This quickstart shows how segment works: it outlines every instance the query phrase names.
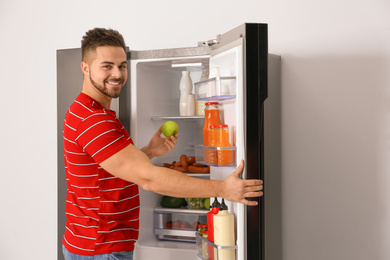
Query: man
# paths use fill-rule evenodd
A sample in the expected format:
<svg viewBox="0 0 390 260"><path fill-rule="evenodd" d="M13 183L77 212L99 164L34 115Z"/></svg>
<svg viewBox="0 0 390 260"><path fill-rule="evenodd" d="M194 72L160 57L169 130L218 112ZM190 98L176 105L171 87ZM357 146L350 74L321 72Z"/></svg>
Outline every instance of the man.
<svg viewBox="0 0 390 260"><path fill-rule="evenodd" d="M81 68L84 75L82 91L68 111L64 121L63 134L67 188L66 214L67 218L66 229L63 239L63 248L65 259L111 259L108 257L115 255L115 259L132 259L132 252L138 236L139 222L139 200L138 187L161 194L176 197L222 197L230 201L239 202L248 205L257 205L256 201L248 201L245 197L258 197L262 195L262 180L243 180L239 178L244 166L242 162L234 172L223 181L208 180L193 178L174 170L153 165L149 159L167 154L176 146L178 135L169 138L161 137L161 126L152 137L148 145L141 149L135 147L129 135L117 118L115 112L110 110L111 100L118 97L127 79L127 67L125 42L121 34L114 30L108 29L96 28L87 32L82 41L82 57Z"/></svg>

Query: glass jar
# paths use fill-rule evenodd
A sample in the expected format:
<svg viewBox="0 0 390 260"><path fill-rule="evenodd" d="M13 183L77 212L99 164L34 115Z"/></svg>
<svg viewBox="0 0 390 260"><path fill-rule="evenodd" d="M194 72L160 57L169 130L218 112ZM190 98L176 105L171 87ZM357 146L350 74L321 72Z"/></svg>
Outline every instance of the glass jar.
<svg viewBox="0 0 390 260"><path fill-rule="evenodd" d="M220 125L221 123L220 119L219 104L218 102L208 102L204 105L206 105L205 110L205 119L203 129L203 145L205 146L209 146L210 134L210 126L213 125Z"/></svg>
<svg viewBox="0 0 390 260"><path fill-rule="evenodd" d="M208 229L208 225L206 224L199 224L198 227L198 233L203 236L203 232Z"/></svg>
<svg viewBox="0 0 390 260"><path fill-rule="evenodd" d="M203 129L203 144L205 147L210 146L211 135L211 131L210 126L213 125L220 125L221 123L220 118L219 103L217 102L208 102L204 105L206 105L205 110L205 119ZM205 162L210 163L211 163L209 158L213 157L212 156L213 151L209 149L205 148L203 152L204 154L204 158Z"/></svg>
<svg viewBox="0 0 390 260"><path fill-rule="evenodd" d="M213 146L218 147L230 147L228 125L214 125L216 126L212 126L213 130ZM218 165L230 165L232 162L232 150L230 150L218 149L217 153L216 154L216 160Z"/></svg>

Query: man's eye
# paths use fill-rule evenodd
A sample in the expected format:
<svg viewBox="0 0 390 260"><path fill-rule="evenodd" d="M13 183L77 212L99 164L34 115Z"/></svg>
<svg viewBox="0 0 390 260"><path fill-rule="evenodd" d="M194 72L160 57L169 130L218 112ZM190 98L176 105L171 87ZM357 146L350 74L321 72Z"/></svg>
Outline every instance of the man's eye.
<svg viewBox="0 0 390 260"><path fill-rule="evenodd" d="M122 69L126 69L127 67L127 65L121 65L120 68Z"/></svg>

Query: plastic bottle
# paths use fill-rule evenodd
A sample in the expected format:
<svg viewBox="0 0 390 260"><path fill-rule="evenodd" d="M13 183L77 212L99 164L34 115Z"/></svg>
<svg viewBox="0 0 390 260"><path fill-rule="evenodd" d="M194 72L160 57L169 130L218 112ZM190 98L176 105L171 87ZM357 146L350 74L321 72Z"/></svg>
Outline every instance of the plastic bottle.
<svg viewBox="0 0 390 260"><path fill-rule="evenodd" d="M214 229L214 244L221 246L235 246L234 220L234 216L228 212L228 208L223 199L221 205L220 205L218 214L214 215L214 221L213 225ZM230 249L218 249L218 259L216 256L215 259L222 260L235 260L235 249L234 248ZM216 252L214 249L214 255Z"/></svg>
<svg viewBox="0 0 390 260"><path fill-rule="evenodd" d="M180 104L179 108L180 116L186 116L187 114L188 95L192 92L193 88L193 84L190 76L190 72L188 71L182 71L182 77L180 81Z"/></svg>
<svg viewBox="0 0 390 260"><path fill-rule="evenodd" d="M219 203L217 198L215 197L214 201L211 206L211 210L207 213L208 234L208 240L214 243L214 234L213 221L214 215L218 214L219 210L220 203ZM209 259L210 260L214 260L214 255L213 248L211 247L209 247L209 253L208 251Z"/></svg>
<svg viewBox="0 0 390 260"><path fill-rule="evenodd" d="M187 107L187 111L186 115L189 116L194 116L195 114L195 95L191 93L189 93L188 96Z"/></svg>

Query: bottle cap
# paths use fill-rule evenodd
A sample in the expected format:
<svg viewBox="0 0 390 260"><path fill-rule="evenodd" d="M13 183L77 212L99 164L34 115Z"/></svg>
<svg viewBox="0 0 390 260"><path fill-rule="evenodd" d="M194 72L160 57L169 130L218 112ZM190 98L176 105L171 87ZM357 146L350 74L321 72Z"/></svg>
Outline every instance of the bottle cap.
<svg viewBox="0 0 390 260"><path fill-rule="evenodd" d="M208 102L204 104L207 106L210 105L216 105L220 104L217 102Z"/></svg>
<svg viewBox="0 0 390 260"><path fill-rule="evenodd" d="M224 128L228 127L228 125L211 125L210 128Z"/></svg>
<svg viewBox="0 0 390 260"><path fill-rule="evenodd" d="M219 209L220 211L224 210L228 210L228 207L225 203L224 198L222 198L222 203L220 205Z"/></svg>
<svg viewBox="0 0 390 260"><path fill-rule="evenodd" d="M216 196L212 204L212 208L217 207L219 208L220 204L217 198Z"/></svg>

